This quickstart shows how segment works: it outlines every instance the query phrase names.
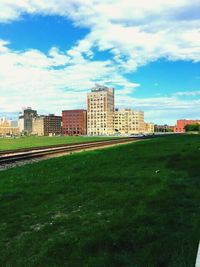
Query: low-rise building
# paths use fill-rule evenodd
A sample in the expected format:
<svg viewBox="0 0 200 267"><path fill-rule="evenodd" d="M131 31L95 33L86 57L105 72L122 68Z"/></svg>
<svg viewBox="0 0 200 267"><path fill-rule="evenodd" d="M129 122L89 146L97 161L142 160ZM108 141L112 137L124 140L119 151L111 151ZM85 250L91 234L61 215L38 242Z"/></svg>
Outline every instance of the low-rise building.
<svg viewBox="0 0 200 267"><path fill-rule="evenodd" d="M150 134L154 133L154 123L144 123L144 132L146 133L150 133Z"/></svg>
<svg viewBox="0 0 200 267"><path fill-rule="evenodd" d="M174 126L170 126L166 124L164 125L155 125L154 128L155 132L159 132L157 133L161 132L159 133L166 132L173 132L174 128Z"/></svg>
<svg viewBox="0 0 200 267"><path fill-rule="evenodd" d="M0 136L5 136L7 135L12 136L19 135L20 133L19 129L18 127L14 127L8 126L9 127L4 126L0 126Z"/></svg>
<svg viewBox="0 0 200 267"><path fill-rule="evenodd" d="M20 128L11 126L9 121L4 117L5 118L0 118L0 136L14 136L19 135L20 131L19 133L19 129Z"/></svg>
<svg viewBox="0 0 200 267"><path fill-rule="evenodd" d="M174 132L177 133L184 133L185 131L185 126L188 125L192 124L196 124L200 123L200 120L191 120L183 119L181 120L177 120L177 122L174 128Z"/></svg>
<svg viewBox="0 0 200 267"><path fill-rule="evenodd" d="M78 110L66 110L62 111L62 134L67 135L86 135L87 133L87 114L86 110L80 109Z"/></svg>
<svg viewBox="0 0 200 267"><path fill-rule="evenodd" d="M116 108L114 115L114 126L115 132L117 132L121 134L134 134L143 133L144 131L144 113L143 111L131 110L132 109L118 110Z"/></svg>
<svg viewBox="0 0 200 267"><path fill-rule="evenodd" d="M61 125L62 117L60 116L56 116L53 114L49 114L49 115L44 117L44 135L47 136L51 136L60 135L61 133Z"/></svg>

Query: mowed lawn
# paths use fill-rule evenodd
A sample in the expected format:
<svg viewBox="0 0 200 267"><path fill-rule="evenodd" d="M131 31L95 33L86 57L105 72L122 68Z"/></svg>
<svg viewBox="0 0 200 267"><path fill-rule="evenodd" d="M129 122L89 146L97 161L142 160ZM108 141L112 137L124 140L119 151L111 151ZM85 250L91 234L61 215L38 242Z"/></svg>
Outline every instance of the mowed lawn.
<svg viewBox="0 0 200 267"><path fill-rule="evenodd" d="M200 136L190 135L164 137L98 150L78 153L0 172L0 266L27 267L65 266L70 267L163 267L194 267L198 244L200 237Z"/></svg>
<svg viewBox="0 0 200 267"><path fill-rule="evenodd" d="M72 136L66 136L46 137L48 136L41 137L34 136L30 137L12 138L0 138L0 151L3 150L10 150L23 148L27 148L45 146L51 145L66 144L74 143L87 142L92 141L109 139L109 137L92 137Z"/></svg>

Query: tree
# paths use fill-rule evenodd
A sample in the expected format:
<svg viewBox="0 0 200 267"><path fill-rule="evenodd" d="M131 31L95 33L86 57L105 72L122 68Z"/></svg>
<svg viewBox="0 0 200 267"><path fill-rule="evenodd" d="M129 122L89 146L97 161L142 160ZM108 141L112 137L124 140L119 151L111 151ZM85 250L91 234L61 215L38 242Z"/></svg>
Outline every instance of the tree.
<svg viewBox="0 0 200 267"><path fill-rule="evenodd" d="M186 132L193 131L200 132L200 124L196 123L197 124L187 124L184 128Z"/></svg>

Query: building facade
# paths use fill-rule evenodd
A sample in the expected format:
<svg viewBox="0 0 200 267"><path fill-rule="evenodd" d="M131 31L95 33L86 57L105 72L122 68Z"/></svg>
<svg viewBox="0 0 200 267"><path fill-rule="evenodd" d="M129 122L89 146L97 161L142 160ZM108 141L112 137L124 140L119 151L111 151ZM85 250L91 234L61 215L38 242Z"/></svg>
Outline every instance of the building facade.
<svg viewBox="0 0 200 267"><path fill-rule="evenodd" d="M51 136L60 135L61 133L61 125L62 117L60 116L56 116L53 114L49 114L49 115L44 117L44 135L47 136Z"/></svg>
<svg viewBox="0 0 200 267"><path fill-rule="evenodd" d="M174 130L174 126L164 125L155 125L154 128L155 132L173 132Z"/></svg>
<svg viewBox="0 0 200 267"><path fill-rule="evenodd" d="M109 135L114 133L114 88L110 88L96 84L94 88L92 88L91 92L87 94L87 131L88 135Z"/></svg>
<svg viewBox="0 0 200 267"><path fill-rule="evenodd" d="M23 133L24 131L24 118L21 114L19 117L19 127L20 133Z"/></svg>
<svg viewBox="0 0 200 267"><path fill-rule="evenodd" d="M19 127L19 122L16 120L11 120L10 125L12 127Z"/></svg>
<svg viewBox="0 0 200 267"><path fill-rule="evenodd" d="M146 123L145 121L144 126L144 132L148 134L149 133L150 134L154 133L154 123Z"/></svg>
<svg viewBox="0 0 200 267"><path fill-rule="evenodd" d="M10 122L4 117L5 118L0 118L0 136L14 136L19 135L20 131L19 133L19 129L20 128L11 126Z"/></svg>
<svg viewBox="0 0 200 267"><path fill-rule="evenodd" d="M142 111L130 110L132 109L118 110L116 108L114 115L114 127L115 133L126 134L134 134L143 133L144 131L144 112Z"/></svg>
<svg viewBox="0 0 200 267"><path fill-rule="evenodd" d="M87 133L87 114L86 110L81 109L79 110L66 110L62 111L62 134L67 135L73 136L74 135L86 135Z"/></svg>
<svg viewBox="0 0 200 267"><path fill-rule="evenodd" d="M183 119L185 120L177 120L176 126L174 128L174 132L177 133L184 133L185 131L184 127L187 125L192 124L196 124L200 123L200 120L189 120Z"/></svg>
<svg viewBox="0 0 200 267"><path fill-rule="evenodd" d="M14 127L8 126L9 127L4 126L0 126L0 136L7 136L5 135L9 136L7 135L11 136L15 136L20 134L19 128L18 127Z"/></svg>
<svg viewBox="0 0 200 267"><path fill-rule="evenodd" d="M11 126L9 122L6 118L7 117L3 117L1 118L0 119L0 126L4 127L8 127Z"/></svg>
<svg viewBox="0 0 200 267"><path fill-rule="evenodd" d="M36 118L37 116L37 111L32 109L33 108L28 107L28 108L23 109L23 111L21 115L19 117L19 122L20 132L27 133L27 134L31 134L33 129L32 127L33 122L33 118Z"/></svg>
<svg viewBox="0 0 200 267"><path fill-rule="evenodd" d="M32 125L32 133L33 135L44 136L44 120L45 116L38 116L40 117L33 118Z"/></svg>

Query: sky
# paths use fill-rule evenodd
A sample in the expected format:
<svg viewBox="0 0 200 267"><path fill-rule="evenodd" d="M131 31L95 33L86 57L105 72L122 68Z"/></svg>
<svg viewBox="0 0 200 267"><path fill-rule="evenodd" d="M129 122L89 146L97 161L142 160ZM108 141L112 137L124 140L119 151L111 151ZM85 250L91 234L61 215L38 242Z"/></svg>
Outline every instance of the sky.
<svg viewBox="0 0 200 267"><path fill-rule="evenodd" d="M58 115L65 109L86 108L86 93L97 83L115 88L115 107L120 108L128 108L145 111L145 121L160 124L175 124L177 119L199 119L200 113L200 0L194 0L94 0L0 0L0 116L15 117L22 108L28 106L38 110L39 114L54 113Z"/></svg>

